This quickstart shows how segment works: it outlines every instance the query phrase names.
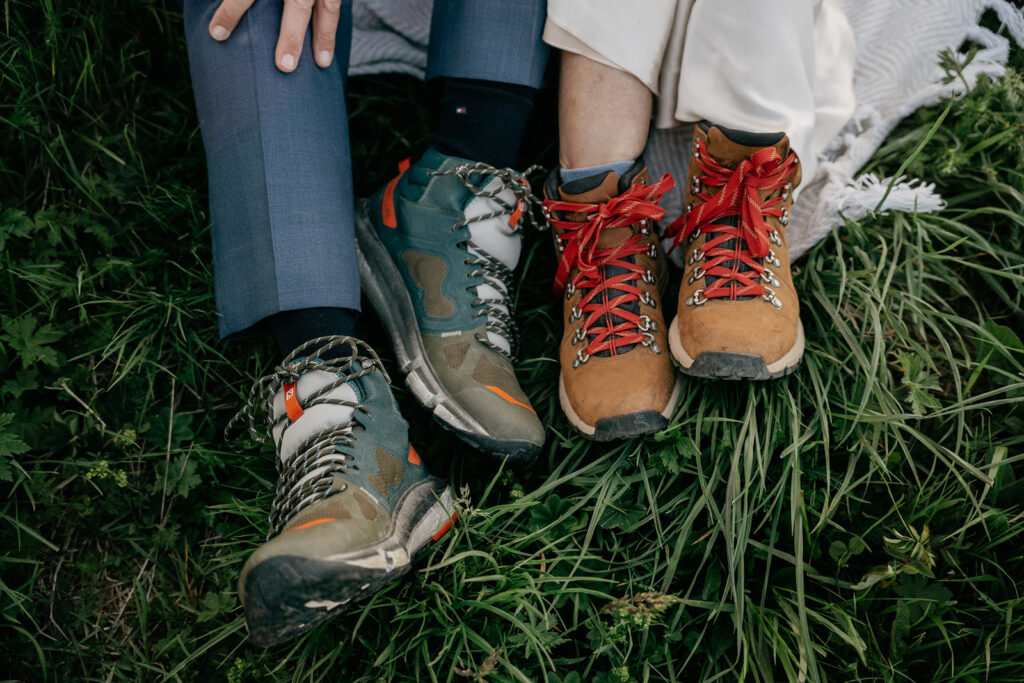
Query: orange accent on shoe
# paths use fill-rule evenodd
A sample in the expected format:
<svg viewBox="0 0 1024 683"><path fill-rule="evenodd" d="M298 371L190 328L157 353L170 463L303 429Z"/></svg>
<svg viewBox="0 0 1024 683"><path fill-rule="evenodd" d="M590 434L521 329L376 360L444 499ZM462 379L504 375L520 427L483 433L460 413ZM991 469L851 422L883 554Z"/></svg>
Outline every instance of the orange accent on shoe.
<svg viewBox="0 0 1024 683"><path fill-rule="evenodd" d="M523 202L521 201L517 203L516 209L512 213L509 218L508 223L509 226L514 228L518 223L524 212Z"/></svg>
<svg viewBox="0 0 1024 683"><path fill-rule="evenodd" d="M282 533L287 533L293 531L299 530L325 523L336 521L336 518L319 518L289 529L287 529Z"/></svg>
<svg viewBox="0 0 1024 683"><path fill-rule="evenodd" d="M296 383L291 383L283 385L286 412L291 422L295 422L304 412L296 396Z"/></svg>
<svg viewBox="0 0 1024 683"><path fill-rule="evenodd" d="M421 460L418 454L415 450L411 444L410 446L408 456L408 462L409 462L415 465L421 465Z"/></svg>
<svg viewBox="0 0 1024 683"><path fill-rule="evenodd" d="M434 541L436 541L443 537L453 526L453 522L457 520L457 514L452 514L452 515L441 528L432 537Z"/></svg>
<svg viewBox="0 0 1024 683"><path fill-rule="evenodd" d="M411 158L407 158L398 163L398 168L399 174L392 179L386 187L383 195L381 209L382 221L385 226L392 229L397 228L397 217L394 204L394 193L401 177L411 164Z"/></svg>
<svg viewBox="0 0 1024 683"><path fill-rule="evenodd" d="M485 385L487 388L509 402L522 407L537 415L536 411L529 405L517 400L501 389L495 386L489 385Z"/></svg>
<svg viewBox="0 0 1024 683"><path fill-rule="evenodd" d="M386 186L382 201L381 210L382 221L385 226L392 229L397 228L397 218L394 205L394 191L401 177L401 174L392 179Z"/></svg>

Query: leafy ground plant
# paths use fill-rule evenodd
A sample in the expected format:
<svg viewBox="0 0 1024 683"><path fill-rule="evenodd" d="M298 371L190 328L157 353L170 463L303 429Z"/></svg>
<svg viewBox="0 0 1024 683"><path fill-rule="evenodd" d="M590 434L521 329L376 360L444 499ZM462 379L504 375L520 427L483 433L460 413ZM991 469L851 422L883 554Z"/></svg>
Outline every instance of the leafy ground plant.
<svg viewBox="0 0 1024 683"><path fill-rule="evenodd" d="M1024 267L1024 81L1019 51L1006 77L904 122L868 169L887 176L911 159L906 172L936 184L948 205L937 215L873 214L837 230L797 264L809 352L797 374L762 384L689 382L671 427L651 438L606 446L582 441L561 415L556 397L558 313L548 294L554 262L546 235L529 235L518 293L523 342L521 380L550 431L544 456L532 472L514 473L487 464L437 427L400 391L423 457L460 490L460 522L409 577L288 646L265 652L247 641L235 584L242 562L265 535L274 474L271 450L220 435L251 381L274 360L265 342L225 345L216 339L202 150L189 89L180 18L170 2L9 2L0 25L0 423L0 639L5 677L17 680L547 681L553 683L716 680L1015 681L1024 679L1022 500L1024 493L1024 345L1021 340ZM404 78L353 79L350 107L360 195L387 181L395 161L419 150L429 137L428 90ZM527 161L552 162L553 92L546 90L536 114ZM377 322L368 313L360 331L388 356Z"/></svg>

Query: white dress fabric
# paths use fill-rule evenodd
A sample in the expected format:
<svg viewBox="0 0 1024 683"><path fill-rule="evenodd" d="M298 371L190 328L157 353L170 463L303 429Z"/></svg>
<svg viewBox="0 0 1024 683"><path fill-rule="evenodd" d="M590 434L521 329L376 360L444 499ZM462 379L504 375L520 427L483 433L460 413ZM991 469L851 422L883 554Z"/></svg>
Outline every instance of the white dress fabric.
<svg viewBox="0 0 1024 683"><path fill-rule="evenodd" d="M813 161L798 148L805 171L816 162L816 171L805 176L787 233L792 258L801 255L847 218L860 219L872 210L937 211L943 206L932 185L905 178L881 179L870 174L856 175L900 121L919 107L933 105L974 85L982 74L996 79L1004 72L1010 45L1008 35L1024 47L1024 11L1007 0L822 0L814 3L814 69L815 122L806 147L823 150ZM350 74L398 71L423 77L431 0L354 0L354 33L350 65ZM686 177L692 128L685 125L672 128L653 128L644 154L653 178L665 171ZM666 51L682 54L671 38L688 37L680 28L691 24L688 13L674 12L670 26L659 25L656 32L664 42L658 58L659 68L641 77L669 108L657 110L656 124L664 126L674 120L696 120L707 117L692 111L679 117L676 103L664 96L664 83L674 82L670 68L660 69ZM830 101L844 107L840 94L824 92L830 85L842 85L842 80L827 77L828 70L836 67L847 48L843 40L824 40L822 35L839 35L846 24L853 35L853 111L833 134L825 120L842 117L825 106ZM628 21L643 21L637 8L666 4L689 9L693 3L670 0L617 1L613 0L575 0L583 5L582 15L595 16L598 3L619 4L635 12ZM963 69L963 77L947 82L938 61L945 50L964 61L965 45L982 48ZM661 201L669 211L665 224L682 213L682 194L676 190ZM978 25L985 11L992 10L1002 26L996 33ZM549 0L549 24L559 25L558 0ZM723 6L728 3L697 0L696 5ZM767 6L791 0L762 0L758 4ZM796 150L798 133L790 135ZM894 187L881 202L890 183ZM686 55L674 63L682 65Z"/></svg>
<svg viewBox="0 0 1024 683"><path fill-rule="evenodd" d="M849 119L855 108L853 85L855 54L853 30L833 0L731 0L727 3L702 0L648 0L641 4L609 0L549 0L544 40L557 49L577 53L634 75L656 95L654 123L660 129L705 119L730 128L760 133L785 132L804 165L804 176L812 178L818 156Z"/></svg>

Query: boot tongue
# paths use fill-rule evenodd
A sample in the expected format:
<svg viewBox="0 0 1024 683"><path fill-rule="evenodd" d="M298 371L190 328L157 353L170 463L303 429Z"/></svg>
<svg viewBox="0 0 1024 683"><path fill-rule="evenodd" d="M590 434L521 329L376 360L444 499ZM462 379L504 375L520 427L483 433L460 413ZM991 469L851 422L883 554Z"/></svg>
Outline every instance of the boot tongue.
<svg viewBox="0 0 1024 683"><path fill-rule="evenodd" d="M350 421L355 413L353 407L331 404L322 404L306 408L298 419L285 431L286 421L282 420L287 413L285 403L284 389L280 389L275 396L272 407L273 419L277 423L272 431L275 441L280 441L280 457L283 464L292 458L299 447L309 438L319 431ZM296 399L305 402L311 396L328 385L338 380L337 373L320 370L311 370L302 374L296 383ZM344 400L350 402L357 402L358 398L353 380L342 384L326 394L325 398ZM302 480L309 479L320 472L320 468L314 467Z"/></svg>
<svg viewBox="0 0 1024 683"><path fill-rule="evenodd" d="M698 124L698 130L706 135L706 147L709 154L720 164L733 169L746 159L761 149L774 146L783 159L789 154L789 139L784 133L753 133L736 130L712 124L706 121ZM725 261L722 265L727 268L735 268L740 272L748 272L753 269L741 261ZM739 224L739 216L728 216L720 219L718 223L735 226ZM705 286L710 288L719 278L708 275L704 279ZM728 240L720 244L720 248L729 249L735 248L735 240ZM746 300L754 297L741 295L737 300Z"/></svg>
<svg viewBox="0 0 1024 683"><path fill-rule="evenodd" d="M711 124L706 130L702 125L701 130L705 131L707 136L707 148L712 157L719 163L729 168L734 168L740 163L761 149L774 146L783 159L789 154L789 139L784 133L757 134L734 130Z"/></svg>
<svg viewBox="0 0 1024 683"><path fill-rule="evenodd" d="M647 180L646 167L639 160L621 177L613 171L608 171L561 185L558 190L561 199L567 202L596 204L606 202L621 194L637 183L646 184ZM603 229L598 238L598 247L605 248L617 246L628 240L633 235L632 228L625 226L624 227ZM566 212L565 216L566 220L585 222L590 218L585 212Z"/></svg>
<svg viewBox="0 0 1024 683"><path fill-rule="evenodd" d="M489 218L470 222L468 228L472 242L489 255L498 260L510 270L514 270L518 262L522 245L522 236L517 224L511 226L509 215L504 207L493 198L486 196L474 196L468 203L464 211L466 219L487 215L498 214ZM500 199L508 206L516 206L517 200L512 190L505 186L500 178L494 177L483 188L485 194L497 193L495 197ZM509 296L504 286L484 282L476 287L477 298L504 300ZM492 331L487 331L488 341L503 349L507 353L511 353L510 341L502 335ZM501 303L494 306L505 313L509 313L508 305ZM481 256L480 252L470 246L466 249L476 256Z"/></svg>

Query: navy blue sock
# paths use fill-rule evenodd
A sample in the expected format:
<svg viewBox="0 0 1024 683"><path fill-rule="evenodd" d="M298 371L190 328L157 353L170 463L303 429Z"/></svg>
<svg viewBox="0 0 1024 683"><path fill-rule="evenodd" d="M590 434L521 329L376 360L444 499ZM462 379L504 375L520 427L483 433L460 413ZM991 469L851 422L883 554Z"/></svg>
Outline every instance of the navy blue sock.
<svg viewBox="0 0 1024 683"><path fill-rule="evenodd" d="M443 78L439 121L435 137L435 146L441 153L486 163L498 168L515 167L520 146L537 90L528 86L470 79Z"/></svg>
<svg viewBox="0 0 1024 683"><path fill-rule="evenodd" d="M359 311L345 308L318 307L283 311L276 313L268 318L269 327L279 349L282 359L305 342L318 337L333 335L353 336L355 332L355 324ZM335 358L351 353L346 344L330 350L323 359Z"/></svg>

